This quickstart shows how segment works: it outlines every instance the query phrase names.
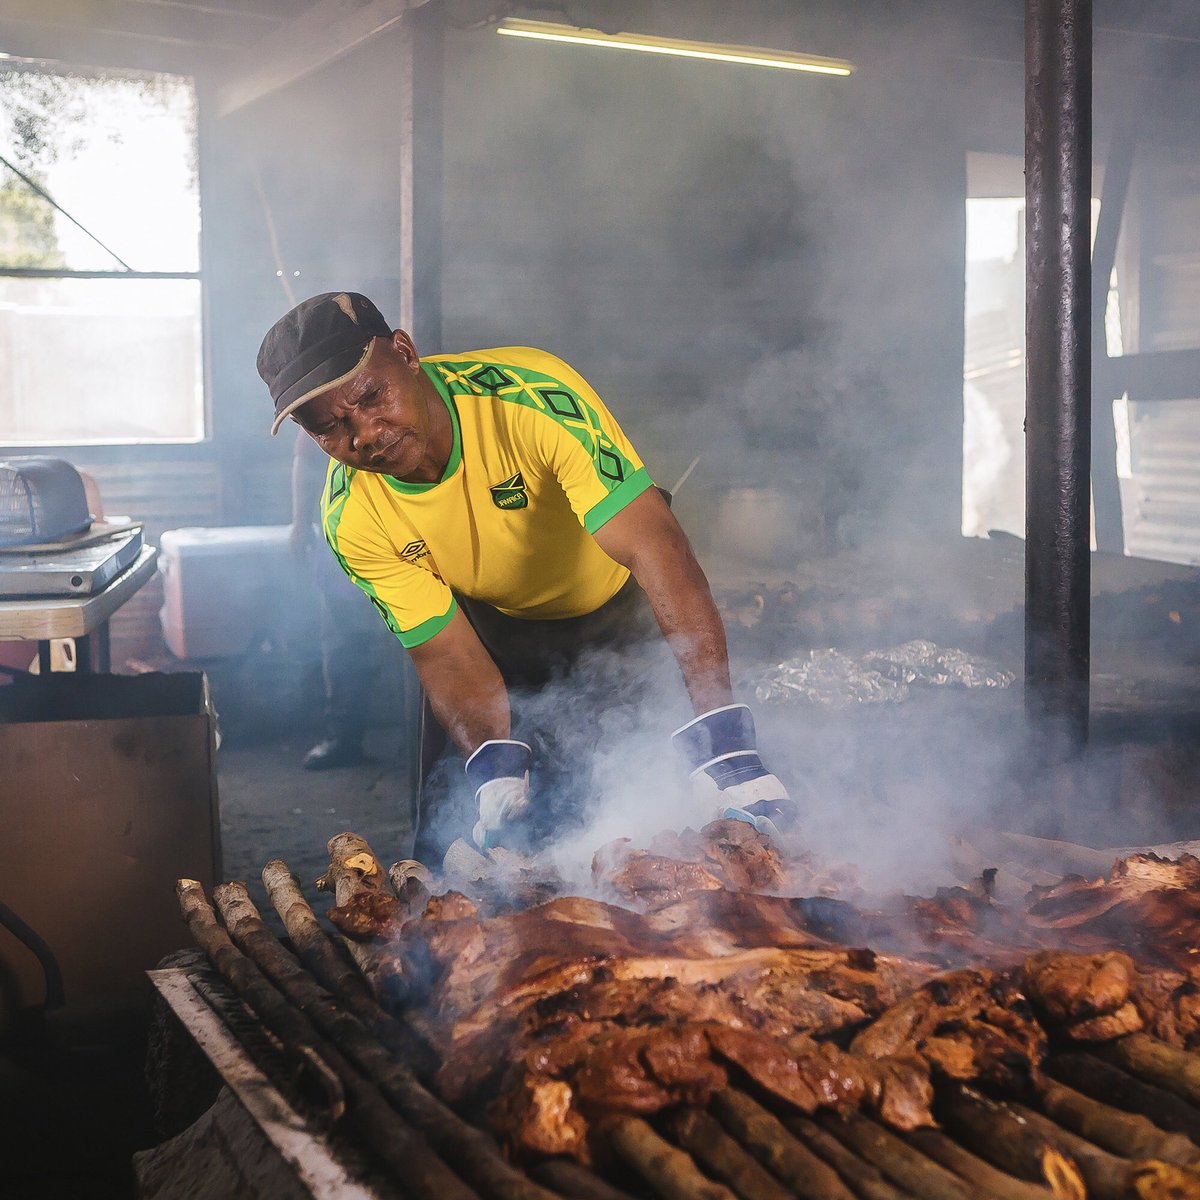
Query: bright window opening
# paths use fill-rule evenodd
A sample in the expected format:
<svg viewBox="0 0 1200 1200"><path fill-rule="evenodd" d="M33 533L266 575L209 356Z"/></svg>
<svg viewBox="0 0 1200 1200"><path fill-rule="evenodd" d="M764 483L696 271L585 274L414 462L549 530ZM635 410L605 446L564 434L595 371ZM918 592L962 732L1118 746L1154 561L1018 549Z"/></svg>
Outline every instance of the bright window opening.
<svg viewBox="0 0 1200 1200"><path fill-rule="evenodd" d="M195 96L192 80L174 75L84 71L24 60L0 61L0 282L0 444L15 446L198 441L205 436Z"/></svg>
<svg viewBox="0 0 1200 1200"><path fill-rule="evenodd" d="M966 289L965 316L962 534L983 537L993 530L1025 536L1025 206L1021 159L1009 156L969 155L968 172L971 194L966 206ZM1113 270L1104 325L1109 355L1123 354L1117 272ZM1130 450L1128 405L1124 397L1113 404L1119 474L1129 475ZM1101 201L1091 199L1091 227L1094 236Z"/></svg>

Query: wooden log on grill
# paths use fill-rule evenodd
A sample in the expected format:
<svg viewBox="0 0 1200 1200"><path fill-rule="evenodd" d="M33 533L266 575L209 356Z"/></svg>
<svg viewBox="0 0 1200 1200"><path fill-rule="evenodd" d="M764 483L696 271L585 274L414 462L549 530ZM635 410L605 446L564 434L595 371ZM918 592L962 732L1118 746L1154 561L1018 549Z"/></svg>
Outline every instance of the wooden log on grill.
<svg viewBox="0 0 1200 1200"><path fill-rule="evenodd" d="M855 1200L854 1195L831 1167L790 1134L779 1120L742 1092L730 1088L713 1095L711 1106L723 1125L744 1147L790 1189L805 1200Z"/></svg>
<svg viewBox="0 0 1200 1200"><path fill-rule="evenodd" d="M283 860L273 859L261 871L264 886L301 960L321 984L342 1000L385 1046L411 1065L418 1075L427 1078L438 1068L439 1060L430 1043L413 1029L408 1021L399 1021L381 1007L360 972L348 961L322 926L302 892L297 879Z"/></svg>
<svg viewBox="0 0 1200 1200"><path fill-rule="evenodd" d="M785 1127L834 1169L861 1200L908 1200L910 1193L902 1191L886 1179L878 1169L856 1155L839 1141L806 1117L790 1117L784 1119Z"/></svg>
<svg viewBox="0 0 1200 1200"><path fill-rule="evenodd" d="M477 1194L434 1154L429 1145L384 1100L329 1041L319 1035L301 1011L288 1003L248 957L234 946L227 932L220 926L199 882L179 879L177 889L181 910L195 939L220 972L273 1032L287 1031L289 1037L306 1042L335 1075L342 1086L364 1141L392 1173L406 1194L426 1200L478 1200Z"/></svg>
<svg viewBox="0 0 1200 1200"><path fill-rule="evenodd" d="M983 1193L910 1146L889 1130L858 1113L850 1112L841 1117L830 1114L819 1115L818 1123L895 1183L924 1200L974 1200Z"/></svg>
<svg viewBox="0 0 1200 1200"><path fill-rule="evenodd" d="M1013 1173L1028 1178L1046 1177L1056 1195L1088 1196L1092 1200L1179 1200L1200 1196L1200 1178L1172 1164L1150 1159L1132 1161L1115 1156L1054 1123L1050 1118L1017 1104L1002 1104L988 1100L966 1087L945 1098L942 1106L948 1121L980 1154Z"/></svg>
<svg viewBox="0 0 1200 1200"><path fill-rule="evenodd" d="M432 880L432 875L428 868L416 860L402 860L395 863L389 868L388 877L392 888L406 913L411 917L416 917L423 913L430 894L429 885Z"/></svg>
<svg viewBox="0 0 1200 1200"><path fill-rule="evenodd" d="M253 963L234 946L227 933L218 923L200 882L181 878L176 884L178 904L194 940L220 974L282 1044L283 1050L324 1096L324 1118L330 1125L340 1119L345 1109L345 1092L341 1081L317 1052L317 1040L309 1022L284 1000Z"/></svg>
<svg viewBox="0 0 1200 1200"><path fill-rule="evenodd" d="M1043 1064L1044 1071L1052 1077L1082 1093L1147 1117L1162 1130L1184 1134L1200 1145L1200 1112L1172 1092L1144 1081L1088 1053L1062 1053L1050 1056Z"/></svg>
<svg viewBox="0 0 1200 1200"><path fill-rule="evenodd" d="M1141 1078L1175 1093L1191 1103L1200 1106L1200 1055L1172 1047L1144 1033L1134 1033L1114 1041L1093 1047L1092 1052L1104 1060L1127 1070Z"/></svg>
<svg viewBox="0 0 1200 1200"><path fill-rule="evenodd" d="M313 1024L374 1081L391 1104L420 1131L443 1157L455 1163L457 1171L484 1196L498 1200L552 1200L552 1196L505 1162L489 1136L465 1123L426 1090L405 1066L392 1057L353 1014L305 972L262 921L243 883L226 883L214 889L214 899L234 940Z"/></svg>
<svg viewBox="0 0 1200 1200"><path fill-rule="evenodd" d="M1063 1153L1068 1155L1077 1163L1086 1183L1088 1196L1100 1200L1118 1200L1122 1197L1137 1197L1141 1200L1200 1200L1200 1176L1176 1165L1157 1159L1144 1158L1131 1161L1111 1154L1081 1137L1055 1124L1053 1120L1015 1103L1012 1109L1049 1138L1056 1139Z"/></svg>
<svg viewBox="0 0 1200 1200"><path fill-rule="evenodd" d="M1019 1179L999 1169L962 1147L940 1130L923 1128L912 1131L906 1135L907 1140L928 1157L954 1173L967 1182L977 1185L983 1195L995 1196L999 1200L1047 1200L1052 1194L1047 1187Z"/></svg>
<svg viewBox="0 0 1200 1200"><path fill-rule="evenodd" d="M331 862L327 872L316 881L317 890L332 892L338 906L344 906L357 896L374 894L395 900L387 875L365 839L352 832L343 832L329 839L327 847ZM394 989L396 981L390 973L382 973L378 947L343 937L344 943L361 971L378 996ZM388 966L393 966L393 960L388 959Z"/></svg>
<svg viewBox="0 0 1200 1200"><path fill-rule="evenodd" d="M746 1150L730 1137L713 1117L696 1109L686 1109L676 1112L667 1122L675 1141L711 1174L726 1184L743 1200L789 1200L791 1193L780 1185Z"/></svg>
<svg viewBox="0 0 1200 1200"><path fill-rule="evenodd" d="M1006 1105L988 1099L969 1088L959 1088L939 1096L938 1114L950 1128L969 1148L1007 1173L1037 1183L1047 1182L1055 1196L1083 1198L1087 1194L1083 1176L1078 1166L1057 1145Z"/></svg>
<svg viewBox="0 0 1200 1200"><path fill-rule="evenodd" d="M1145 1117L1125 1112L1096 1100L1052 1079L1046 1079L1040 1095L1041 1107L1055 1122L1099 1146L1123 1157L1159 1159L1194 1171L1200 1171L1200 1149L1183 1134L1164 1132Z"/></svg>
<svg viewBox="0 0 1200 1200"><path fill-rule="evenodd" d="M607 1130L610 1144L618 1157L646 1181L663 1200L737 1200L725 1186L705 1178L688 1154L672 1146L662 1138L641 1118L625 1116L614 1120Z"/></svg>
<svg viewBox="0 0 1200 1200"><path fill-rule="evenodd" d="M628 1193L621 1191L577 1163L566 1159L551 1159L530 1168L530 1173L534 1178L559 1194L572 1200L632 1200Z"/></svg>

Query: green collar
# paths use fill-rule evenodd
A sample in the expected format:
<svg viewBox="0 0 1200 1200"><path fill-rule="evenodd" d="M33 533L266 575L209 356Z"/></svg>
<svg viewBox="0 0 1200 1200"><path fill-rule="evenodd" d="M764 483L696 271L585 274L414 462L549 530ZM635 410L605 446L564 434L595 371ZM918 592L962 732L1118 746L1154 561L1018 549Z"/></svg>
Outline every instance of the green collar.
<svg viewBox="0 0 1200 1200"><path fill-rule="evenodd" d="M407 482L388 475L381 476L393 490L405 494L417 494L429 491L450 479L458 469L462 456L461 433L457 411L450 393L436 367L427 363L422 363L421 367L438 392L445 405L451 421L453 437L451 453L446 467L441 478L434 483Z"/></svg>

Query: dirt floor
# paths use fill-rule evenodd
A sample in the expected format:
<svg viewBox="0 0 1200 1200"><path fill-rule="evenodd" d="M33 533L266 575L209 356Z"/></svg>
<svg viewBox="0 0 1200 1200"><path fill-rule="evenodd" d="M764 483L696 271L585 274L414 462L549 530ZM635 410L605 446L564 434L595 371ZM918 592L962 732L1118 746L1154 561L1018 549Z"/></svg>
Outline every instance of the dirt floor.
<svg viewBox="0 0 1200 1200"><path fill-rule="evenodd" d="M249 746L223 745L218 754L222 849L225 880L245 880L264 914L271 911L259 878L263 865L272 858L283 858L301 881L307 896L315 900L312 884L328 865L326 842L335 834L350 829L366 838L380 858L388 863L408 856L411 850L414 818L408 733L397 725L370 729L364 742L369 760L359 765L318 772L303 771L299 763L314 739L311 735Z"/></svg>

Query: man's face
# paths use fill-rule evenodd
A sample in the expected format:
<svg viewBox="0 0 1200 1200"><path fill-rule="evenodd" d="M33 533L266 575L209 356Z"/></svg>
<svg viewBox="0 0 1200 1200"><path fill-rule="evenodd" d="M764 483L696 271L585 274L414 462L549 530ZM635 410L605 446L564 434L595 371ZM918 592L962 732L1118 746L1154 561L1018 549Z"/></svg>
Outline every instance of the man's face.
<svg viewBox="0 0 1200 1200"><path fill-rule="evenodd" d="M350 380L313 398L295 412L296 419L330 457L357 469L404 478L420 468L429 453L431 430L429 391L414 345L403 331L396 331L390 339L376 337L365 363Z"/></svg>

